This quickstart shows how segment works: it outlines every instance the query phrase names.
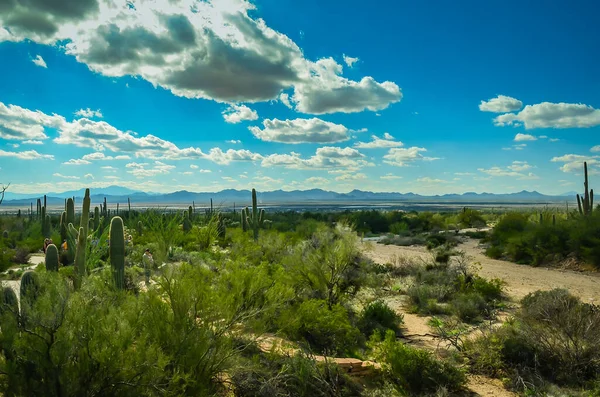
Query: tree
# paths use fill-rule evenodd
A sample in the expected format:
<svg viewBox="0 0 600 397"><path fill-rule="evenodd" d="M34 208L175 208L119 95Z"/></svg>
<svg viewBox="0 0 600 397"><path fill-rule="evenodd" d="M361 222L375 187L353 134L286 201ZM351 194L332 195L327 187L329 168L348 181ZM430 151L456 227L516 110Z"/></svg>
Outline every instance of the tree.
<svg viewBox="0 0 600 397"><path fill-rule="evenodd" d="M1 205L4 199L6 190L7 190L10 185L10 182L9 184L5 186L3 183L2 186L0 189L0 203Z"/></svg>

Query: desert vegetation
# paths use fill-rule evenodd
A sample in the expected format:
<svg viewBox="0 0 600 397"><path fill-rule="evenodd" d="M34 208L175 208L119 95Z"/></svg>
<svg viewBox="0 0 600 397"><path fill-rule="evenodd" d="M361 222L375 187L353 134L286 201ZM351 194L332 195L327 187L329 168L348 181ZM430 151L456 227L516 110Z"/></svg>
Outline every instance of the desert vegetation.
<svg viewBox="0 0 600 397"><path fill-rule="evenodd" d="M533 265L546 262L551 255L573 256L596 267L597 231L600 223L593 205L593 192L586 193L580 201L581 213L541 214L537 223L532 212L486 213L467 208L453 213L410 213L369 211L316 213L266 212L258 206L256 190L251 197L252 207L225 213L212 206L199 212L193 203L187 210L150 209L110 208L106 201L92 208L89 189L80 204L70 197L61 213L49 213L43 197L26 212L1 217L1 270L4 281L0 309L0 390L6 396L95 396L132 395L155 396L379 396L468 394L468 378L474 374L501 380L505 388L522 395L597 395L600 391L600 321L599 308L561 289L533 292L518 302L510 299L502 279L485 279L460 248L460 238L482 239L488 246L486 253ZM363 235L391 233L386 239L415 238L430 251L430 259L420 261L399 257L388 263L376 263L364 255ZM405 323L407 316L416 316L427 323L435 345L416 345ZM28 257L39 252L44 243L44 262L32 267ZM477 230L498 220L491 232ZM476 228L461 236L457 238L459 228Z"/></svg>

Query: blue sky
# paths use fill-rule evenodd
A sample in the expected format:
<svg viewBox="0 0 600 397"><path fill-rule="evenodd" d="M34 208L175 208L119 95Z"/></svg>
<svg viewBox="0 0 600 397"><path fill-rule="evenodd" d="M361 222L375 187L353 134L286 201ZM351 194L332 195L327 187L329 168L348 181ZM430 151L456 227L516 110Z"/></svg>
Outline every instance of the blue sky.
<svg viewBox="0 0 600 397"><path fill-rule="evenodd" d="M597 71L600 44L599 3L592 1L575 2L513 1L499 3L474 1L428 3L403 1L367 3L355 1L227 0L128 1L72 0L52 4L39 0L0 5L0 183L10 183L13 193L35 193L117 185L148 191L214 191L228 188L360 190L413 192L427 194L537 190L551 195L581 189L582 161L588 161L592 175L600 173L600 76Z"/></svg>

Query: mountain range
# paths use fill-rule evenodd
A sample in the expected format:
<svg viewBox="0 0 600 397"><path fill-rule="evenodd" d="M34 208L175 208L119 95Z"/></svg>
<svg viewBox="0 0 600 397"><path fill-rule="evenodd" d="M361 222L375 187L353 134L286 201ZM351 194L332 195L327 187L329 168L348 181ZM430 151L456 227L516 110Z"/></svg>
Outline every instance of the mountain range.
<svg viewBox="0 0 600 397"><path fill-rule="evenodd" d="M281 190L258 192L259 201L264 204L336 203L397 202L462 203L482 202L493 203L554 203L574 200L575 192L568 192L560 196L545 195L535 191L525 191L503 194L467 192L462 194L450 194L426 196L413 193L383 192L375 192L356 190L346 193L340 193L318 189L286 191ZM145 204L190 204L194 202L200 205L206 205L212 199L217 205L230 205L234 203L241 205L248 205L252 193L248 190L241 190L229 189L216 192L190 192L185 190L168 193L147 193L119 186L110 186L105 188L93 189L91 198L93 203L100 203L106 198L109 204L120 203L125 206L129 198L134 205ZM44 195L28 194L19 194L7 192L3 205L10 206L28 206ZM48 205L58 205L64 203L65 198L72 197L79 198L83 197L85 189L56 193L46 193Z"/></svg>

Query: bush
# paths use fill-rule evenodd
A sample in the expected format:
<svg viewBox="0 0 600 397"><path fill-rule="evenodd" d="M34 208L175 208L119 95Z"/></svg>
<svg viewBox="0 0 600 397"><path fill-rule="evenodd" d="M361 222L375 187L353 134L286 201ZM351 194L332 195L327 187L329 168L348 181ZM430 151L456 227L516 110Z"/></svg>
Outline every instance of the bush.
<svg viewBox="0 0 600 397"><path fill-rule="evenodd" d="M351 354L360 344L360 331L351 324L349 318L347 310L342 306L338 304L329 309L326 300L308 300L295 307L290 308L282 314L278 321L281 332L293 341L305 342L318 353L335 356L341 354Z"/></svg>
<svg viewBox="0 0 600 397"><path fill-rule="evenodd" d="M389 330L383 342L379 343L380 339L375 336L371 341L377 361L381 363L382 367L390 381L407 394L433 393L440 388L445 388L450 391L460 390L466 382L465 373L448 361L437 358L430 352L405 345L397 341L393 332Z"/></svg>
<svg viewBox="0 0 600 397"><path fill-rule="evenodd" d="M478 321L483 317L481 316L489 312L490 308L484 298L479 293L459 293L450 302L451 310L461 321L469 323Z"/></svg>
<svg viewBox="0 0 600 397"><path fill-rule="evenodd" d="M380 300L377 300L366 306L360 314L358 321L358 327L360 330L368 339L374 332L379 334L381 338L384 338L387 331L390 330L397 334L399 333L399 328L403 321L403 316L398 314L384 302Z"/></svg>

